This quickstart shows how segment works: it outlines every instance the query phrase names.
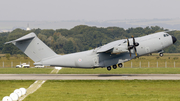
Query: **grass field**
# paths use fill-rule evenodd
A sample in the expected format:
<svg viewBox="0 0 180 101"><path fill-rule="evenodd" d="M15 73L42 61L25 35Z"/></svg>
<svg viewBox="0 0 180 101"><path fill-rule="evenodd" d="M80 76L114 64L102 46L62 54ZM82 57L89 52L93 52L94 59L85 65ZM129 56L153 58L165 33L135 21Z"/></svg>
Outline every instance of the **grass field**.
<svg viewBox="0 0 180 101"><path fill-rule="evenodd" d="M155 53L149 56L143 56L136 59L134 59L125 63L124 64L124 68L117 68L116 70L112 69L111 71L107 71L107 69L105 68L87 69L80 69L64 68L58 72L60 73L58 74L179 74L180 72L180 53L164 53L164 55L163 57L159 57L157 53ZM48 74L52 71L53 67L51 68L37 68L39 69L33 68L9 68L13 62L13 67L15 67L15 65L22 63L30 63L32 67L34 62L31 59L27 58L24 59L23 57L18 58L12 57L8 61L5 57L1 57L0 60L0 67L3 67L3 62L4 64L4 68L0 68L0 73L3 74L7 73L10 74ZM158 61L158 66L157 64Z"/></svg>
<svg viewBox="0 0 180 101"><path fill-rule="evenodd" d="M62 69L57 73L62 74L180 74L180 68L121 68L113 69L110 71L109 71L105 68L88 69L69 68L64 68Z"/></svg>
<svg viewBox="0 0 180 101"><path fill-rule="evenodd" d="M0 74L48 74L55 68L0 68Z"/></svg>
<svg viewBox="0 0 180 101"><path fill-rule="evenodd" d="M18 80L12 80L10 81L0 80L0 100L5 96L9 96L10 94L14 92L15 89L18 89L22 87L24 88L28 88L34 81L28 80L30 81Z"/></svg>
<svg viewBox="0 0 180 101"><path fill-rule="evenodd" d="M61 69L58 73L59 74L180 74L180 68L122 68L112 69L111 71L107 71L107 69L105 68L88 69L69 68L65 68ZM0 68L0 74L47 74L51 73L51 71L55 68Z"/></svg>
<svg viewBox="0 0 180 101"><path fill-rule="evenodd" d="M179 84L180 86L180 81L156 81L136 80L127 81L121 80L116 80L118 81L110 80L86 80L80 81L82 80L75 80L69 81L46 81L46 83L42 85L43 86L34 93L28 96L23 100L26 101L179 101L180 97L180 89Z"/></svg>

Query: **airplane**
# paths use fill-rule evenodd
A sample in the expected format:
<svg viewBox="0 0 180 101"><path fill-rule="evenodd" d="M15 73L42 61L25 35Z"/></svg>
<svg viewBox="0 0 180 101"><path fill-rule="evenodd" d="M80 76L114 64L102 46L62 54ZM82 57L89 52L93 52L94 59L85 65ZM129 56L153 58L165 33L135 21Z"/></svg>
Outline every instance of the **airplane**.
<svg viewBox="0 0 180 101"><path fill-rule="evenodd" d="M63 55L59 55L57 54L40 40L36 35L36 34L32 32L28 34L15 40L8 42L4 44L12 43L16 46L29 57L35 62L34 65L56 66L61 67L82 68L92 68L107 67L107 70L111 71L111 66L114 70L118 67L122 68L123 64L122 63L129 61L137 57L156 52L159 52L159 56L163 56L163 49L168 47L176 42L177 39L174 36L170 35L166 32L159 32L140 37L133 38L135 37L132 36L131 38L123 39L111 42L102 46L89 50L81 52L74 53Z"/></svg>

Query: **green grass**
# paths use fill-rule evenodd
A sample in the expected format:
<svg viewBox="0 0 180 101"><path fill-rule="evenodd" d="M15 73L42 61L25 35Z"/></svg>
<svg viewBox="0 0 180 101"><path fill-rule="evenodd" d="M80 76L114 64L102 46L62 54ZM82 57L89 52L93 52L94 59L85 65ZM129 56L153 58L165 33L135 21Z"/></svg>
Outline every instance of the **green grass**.
<svg viewBox="0 0 180 101"><path fill-rule="evenodd" d="M64 68L60 70L59 73L60 74L180 74L180 68L121 68L113 69L110 71L109 71L105 68L88 69L83 69L69 68Z"/></svg>
<svg viewBox="0 0 180 101"><path fill-rule="evenodd" d="M18 89L22 87L27 89L34 81L30 80L29 81L25 80L27 81L21 80L13 80L9 81L8 79L8 81L2 80L0 80L0 100L2 100L4 96L8 96L12 93L13 93L15 89Z"/></svg>
<svg viewBox="0 0 180 101"><path fill-rule="evenodd" d="M61 69L58 73L59 74L180 74L180 68L121 68L113 69L110 71L109 71L105 68L88 69L71 68L65 68ZM0 74L48 74L55 68L0 68Z"/></svg>
<svg viewBox="0 0 180 101"><path fill-rule="evenodd" d="M0 68L0 74L48 74L55 68Z"/></svg>
<svg viewBox="0 0 180 101"><path fill-rule="evenodd" d="M58 74L147 74L179 74L180 72L180 53L164 53L164 55L163 57L159 57L157 53L155 53L149 56L143 56L136 59L134 59L123 64L125 68L119 68L115 70L113 68L111 71L107 71L106 68L87 69L78 69L64 68L58 72L60 73ZM19 68L21 69L13 68L14 69L8 68L0 68L0 73L3 74L7 73L10 74L10 73L14 74L18 73L19 74L49 74L53 68L49 69L45 68L37 69L33 68L33 69L26 69ZM8 61L5 57L1 57L0 60L0 67L2 67L4 62L4 67L11 67L11 62L13 62L13 67L15 67L15 65L22 63L30 63L32 68L34 66L33 63L34 63L31 59L27 58L20 57L20 58L11 57ZM174 61L175 63L175 67L177 68L174 68ZM167 68L165 68L165 63L167 66ZM157 61L158 63L158 69L157 66ZM149 68L148 65L148 61L149 63ZM132 64L132 69L131 66L131 62ZM140 66L140 62L141 64L141 69ZM159 68L160 67L162 68Z"/></svg>
<svg viewBox="0 0 180 101"><path fill-rule="evenodd" d="M118 81L112 80L73 80L68 81L70 80L65 81L63 80L61 81L48 81L40 88L34 93L28 96L23 100L26 101L179 101L180 97L180 89L179 84L180 86L180 81L156 81L136 80L130 80L132 81L126 80L127 81L121 80L116 80Z"/></svg>

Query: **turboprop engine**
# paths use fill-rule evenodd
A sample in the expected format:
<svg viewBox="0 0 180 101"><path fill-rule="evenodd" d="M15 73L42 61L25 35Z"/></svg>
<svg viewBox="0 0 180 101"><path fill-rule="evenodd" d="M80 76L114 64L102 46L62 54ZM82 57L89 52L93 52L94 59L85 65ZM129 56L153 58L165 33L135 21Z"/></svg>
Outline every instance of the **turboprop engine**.
<svg viewBox="0 0 180 101"><path fill-rule="evenodd" d="M128 52L128 50L127 46L115 46L112 51L111 54L118 54L126 52Z"/></svg>
<svg viewBox="0 0 180 101"><path fill-rule="evenodd" d="M130 45L128 37L127 40L127 45L124 44L119 46L116 46L112 49L111 54L118 54L126 52L129 52L131 58L131 49L135 49L134 50L137 57L137 51L136 47L140 45L139 44L138 42L135 42L135 38L132 36L133 41L133 45Z"/></svg>

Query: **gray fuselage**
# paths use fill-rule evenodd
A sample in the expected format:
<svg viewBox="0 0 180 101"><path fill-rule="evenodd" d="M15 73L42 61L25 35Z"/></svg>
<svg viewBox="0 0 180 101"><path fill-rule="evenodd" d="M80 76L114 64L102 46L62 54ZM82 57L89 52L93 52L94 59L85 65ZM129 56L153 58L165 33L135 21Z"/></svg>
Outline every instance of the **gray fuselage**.
<svg viewBox="0 0 180 101"><path fill-rule="evenodd" d="M65 67L84 68L103 67L105 67L117 64L126 62L136 57L135 53L133 49L130 50L132 54L130 57L129 53L126 48L127 44L127 39L121 39L123 40L119 40L109 43L110 46L114 44L118 44L117 48L118 47L121 49L125 49L127 50L117 54L113 54L110 52L99 52L97 51L105 47L102 46L91 50L80 52L64 55L58 55L50 58L44 59L40 62L35 63L35 65L41 65L58 66ZM136 47L137 51L137 57L151 53L160 51L169 46L173 44L173 37L170 35L164 32L159 32L157 33L135 38L136 42L140 43L138 44L140 45ZM133 41L131 37L129 40L130 44L133 44ZM105 45L108 46L108 45L109 44Z"/></svg>

